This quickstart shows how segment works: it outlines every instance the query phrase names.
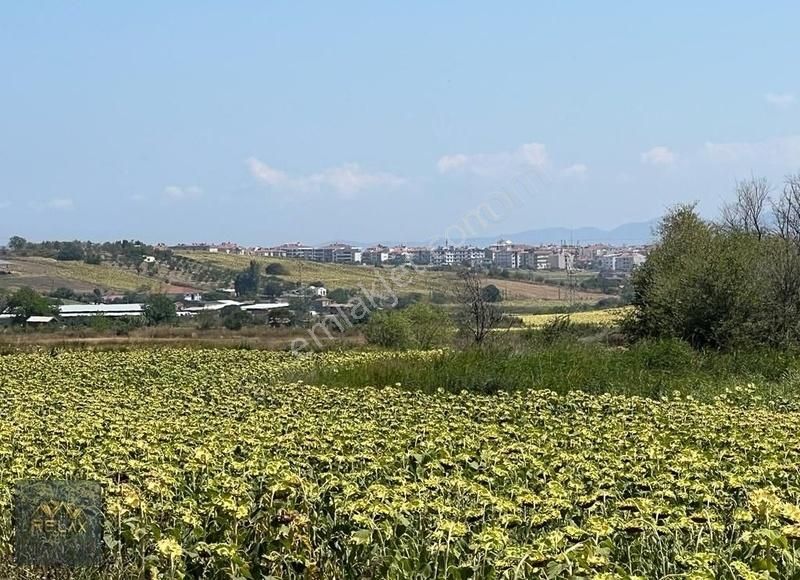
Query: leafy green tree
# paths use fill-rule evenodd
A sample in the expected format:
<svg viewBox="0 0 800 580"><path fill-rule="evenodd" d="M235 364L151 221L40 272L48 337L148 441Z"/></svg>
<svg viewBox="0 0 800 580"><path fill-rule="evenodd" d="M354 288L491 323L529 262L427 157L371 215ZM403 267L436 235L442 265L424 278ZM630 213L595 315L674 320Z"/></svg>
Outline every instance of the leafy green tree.
<svg viewBox="0 0 800 580"><path fill-rule="evenodd" d="M15 317L15 322L24 322L29 316L53 316L57 314L56 308L44 297L29 287L23 287L18 290L8 298L7 307Z"/></svg>
<svg viewBox="0 0 800 580"><path fill-rule="evenodd" d="M633 273L633 311L622 326L631 338L679 338L698 348L727 348L765 340L763 297L768 282L763 273L763 245L756 235L746 232L725 230L700 218L693 205L681 205L671 210L663 219L658 228L659 242L645 263Z"/></svg>
<svg viewBox="0 0 800 580"><path fill-rule="evenodd" d="M231 305L222 309L220 313L220 318L224 327L230 330L240 330L244 325L252 323L253 319L252 315L248 312L235 305Z"/></svg>
<svg viewBox="0 0 800 580"><path fill-rule="evenodd" d="M369 343L388 348L406 348L412 345L413 339L411 326L407 318L397 311L385 310L381 310L372 314L364 329L364 334Z"/></svg>
<svg viewBox="0 0 800 580"><path fill-rule="evenodd" d="M251 260L248 269L239 273L234 280L234 287L237 296L252 296L258 293L260 283L260 279L258 263L254 260Z"/></svg>
<svg viewBox="0 0 800 580"><path fill-rule="evenodd" d="M428 349L446 344L451 335L452 325L450 318L443 309L427 303L416 303L403 310L400 314L408 321L414 346L424 349Z"/></svg>
<svg viewBox="0 0 800 580"><path fill-rule="evenodd" d="M84 251L80 242L74 241L72 242L67 242L63 243L56 256L56 259L62 261L79 261L84 259Z"/></svg>
<svg viewBox="0 0 800 580"><path fill-rule="evenodd" d="M484 299L488 302L494 303L502 301L502 294L499 288L493 284L489 284L484 286L481 291Z"/></svg>
<svg viewBox="0 0 800 580"><path fill-rule="evenodd" d="M145 320L148 325L156 325L169 323L173 322L177 319L177 315L175 303L167 296L162 294L154 294L149 296L145 302L143 315Z"/></svg>
<svg viewBox="0 0 800 580"><path fill-rule="evenodd" d="M17 251L24 250L27 245L27 241L25 238L18 236L12 236L9 241L8 245L11 250Z"/></svg>
<svg viewBox="0 0 800 580"><path fill-rule="evenodd" d="M263 289L263 293L267 296L273 298L279 296L283 293L286 288L286 284L278 278L274 277L269 277L265 282Z"/></svg>

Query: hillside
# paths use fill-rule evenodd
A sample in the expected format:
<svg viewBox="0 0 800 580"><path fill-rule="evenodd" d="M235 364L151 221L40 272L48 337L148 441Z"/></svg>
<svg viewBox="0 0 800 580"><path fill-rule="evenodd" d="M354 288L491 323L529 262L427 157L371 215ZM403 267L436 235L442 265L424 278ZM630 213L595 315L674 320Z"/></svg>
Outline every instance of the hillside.
<svg viewBox="0 0 800 580"><path fill-rule="evenodd" d="M195 263L214 265L215 267L239 271L246 269L252 259L265 266L272 263L278 263L285 267L288 274L279 277L285 280L298 281L305 283L322 282L330 289L339 287L348 288L366 287L367 289L380 288L383 281L390 283L395 275L402 281L409 281L404 285L391 286L398 294L438 292L447 295L451 294L456 277L454 272L411 270L401 278L394 267L377 268L364 265L332 264L281 258L261 257L188 251L175 254ZM564 302L567 298L565 290L554 285L518 280L491 278L487 282L495 285L503 291L506 299L521 302ZM575 297L578 301L595 302L608 296L603 294L578 291Z"/></svg>
<svg viewBox="0 0 800 580"><path fill-rule="evenodd" d="M377 289L382 281L391 284L394 271L392 267L379 268L363 265L333 264L312 262L292 259L222 254L188 251L190 252L176 252L177 255L193 261L239 272L247 268L252 259L263 265L278 263L285 267L288 274L279 277L286 280L301 281L306 284L321 281L329 288L355 288L363 286L370 290L374 284ZM417 292L425 294L434 291L446 293L451 287L453 275L449 273L416 271L408 270L409 274L404 274L402 281L408 283L396 289L400 293L408 293Z"/></svg>
<svg viewBox="0 0 800 580"><path fill-rule="evenodd" d="M163 277L141 275L132 270L108 264L93 265L78 261L59 261L54 259L38 257L3 257L4 260L11 262L11 274L0 276L0 288L14 289L24 286L29 286L40 292L48 292L60 287L66 287L78 292L90 292L97 288L107 292L143 291L164 291L181 292L185 287L166 282Z"/></svg>

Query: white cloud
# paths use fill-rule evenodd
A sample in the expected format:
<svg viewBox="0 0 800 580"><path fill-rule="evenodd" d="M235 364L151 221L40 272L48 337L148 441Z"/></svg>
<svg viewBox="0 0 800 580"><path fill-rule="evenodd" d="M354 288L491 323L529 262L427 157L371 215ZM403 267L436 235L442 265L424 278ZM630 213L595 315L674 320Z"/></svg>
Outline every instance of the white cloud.
<svg viewBox="0 0 800 580"><path fill-rule="evenodd" d="M265 185L275 188L283 188L290 191L308 193L315 193L332 190L344 198L352 198L361 191L381 187L396 187L405 183L404 179L390 173L382 172L370 172L363 170L357 163L347 163L340 166L329 168L320 172L298 176L291 176L285 172L270 166L255 158L250 158L246 162L252 176Z"/></svg>
<svg viewBox="0 0 800 580"><path fill-rule="evenodd" d="M796 169L800 164L800 135L793 135L784 137L752 142L734 142L720 143L706 142L700 154L706 159L716 163L726 163L745 164L749 167L761 165L770 165Z"/></svg>
<svg viewBox="0 0 800 580"><path fill-rule="evenodd" d="M769 104L778 108L787 108L791 106L795 103L795 96L790 93L768 93L764 95L765 101Z"/></svg>
<svg viewBox="0 0 800 580"><path fill-rule="evenodd" d="M444 155L436 162L439 173L466 172L482 177L507 177L511 174L518 173L533 169L543 171L550 168L551 162L545 145L538 143L526 143L512 151L492 153L466 154L461 153Z"/></svg>
<svg viewBox="0 0 800 580"><path fill-rule="evenodd" d="M668 147L662 146L656 146L640 154L641 163L659 166L669 166L674 164L677 157Z"/></svg>
<svg viewBox="0 0 800 580"><path fill-rule="evenodd" d="M576 163L567 167L561 171L562 176L580 179L584 179L588 171L588 167L584 164L580 163Z"/></svg>
<svg viewBox="0 0 800 580"><path fill-rule="evenodd" d="M162 193L166 198L173 200L182 200L196 198L202 195L202 189L198 186L195 185L187 186L168 185L170 186L165 187Z"/></svg>

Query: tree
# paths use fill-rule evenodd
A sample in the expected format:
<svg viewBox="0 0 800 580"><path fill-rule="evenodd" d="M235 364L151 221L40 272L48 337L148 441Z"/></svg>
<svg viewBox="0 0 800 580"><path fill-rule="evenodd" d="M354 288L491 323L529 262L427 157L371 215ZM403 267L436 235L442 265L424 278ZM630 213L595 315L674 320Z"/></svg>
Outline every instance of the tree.
<svg viewBox="0 0 800 580"><path fill-rule="evenodd" d="M631 338L679 338L698 348L722 349L757 341L764 336L764 315L763 300L766 284L762 266L764 246L755 230L749 233L740 229L721 228L700 218L693 205L680 205L669 211L658 227L659 240L656 248L649 254L648 259L633 275L633 312L622 327Z"/></svg>
<svg viewBox="0 0 800 580"><path fill-rule="evenodd" d="M263 288L263 293L267 296L273 298L281 295L283 292L286 286L284 282L278 278L274 277L269 277L266 281Z"/></svg>
<svg viewBox="0 0 800 580"><path fill-rule="evenodd" d="M239 273L234 280L234 288L237 296L252 296L258 293L260 283L260 279L258 263L254 260L251 260L248 269Z"/></svg>
<svg viewBox="0 0 800 580"><path fill-rule="evenodd" d="M67 242L63 243L56 256L56 259L62 261L79 261L84 259L84 252L80 242L75 241L73 242Z"/></svg>
<svg viewBox="0 0 800 580"><path fill-rule="evenodd" d="M333 302L342 304L347 302L350 299L351 295L350 291L344 288L335 288L327 293L327 297Z"/></svg>
<svg viewBox="0 0 800 580"><path fill-rule="evenodd" d="M154 294L149 296L145 302L143 309L143 315L145 320L148 325L154 325L170 323L177 319L176 307L174 302L167 296L162 294Z"/></svg>
<svg viewBox="0 0 800 580"><path fill-rule="evenodd" d="M240 330L244 325L252 322L252 317L250 313L235 305L231 305L221 309L220 316L224 327L230 330Z"/></svg>
<svg viewBox="0 0 800 580"><path fill-rule="evenodd" d="M29 287L23 287L18 290L8 298L7 307L11 313L15 315L15 321L21 323L31 316L55 316L57 312L54 306L44 297Z"/></svg>
<svg viewBox="0 0 800 580"><path fill-rule="evenodd" d="M388 348L406 348L412 344L412 332L408 319L403 316L400 312L381 310L372 314L364 329L364 333L369 343Z"/></svg>
<svg viewBox="0 0 800 580"><path fill-rule="evenodd" d="M27 245L27 241L25 238L18 236L12 236L9 241L8 245L11 250L17 251L24 250Z"/></svg>
<svg viewBox="0 0 800 580"><path fill-rule="evenodd" d="M499 324L502 319L502 311L493 303L486 300L483 290L484 286L482 278L479 273L468 269L460 272L458 281L454 291L456 302L459 306L457 317L457 324L461 333L471 337L476 345L481 346L490 334Z"/></svg>
<svg viewBox="0 0 800 580"><path fill-rule="evenodd" d="M271 263L266 266L265 271L267 275L276 276L285 276L289 274L288 270L283 264L279 263Z"/></svg>
<svg viewBox="0 0 800 580"><path fill-rule="evenodd" d="M502 294L499 288L493 284L489 284L482 288L482 293L483 297L486 301L494 303L502 301Z"/></svg>
<svg viewBox="0 0 800 580"><path fill-rule="evenodd" d="M399 313L408 320L413 342L417 348L428 349L445 344L450 337L452 326L450 318L442 308L425 303L415 303Z"/></svg>

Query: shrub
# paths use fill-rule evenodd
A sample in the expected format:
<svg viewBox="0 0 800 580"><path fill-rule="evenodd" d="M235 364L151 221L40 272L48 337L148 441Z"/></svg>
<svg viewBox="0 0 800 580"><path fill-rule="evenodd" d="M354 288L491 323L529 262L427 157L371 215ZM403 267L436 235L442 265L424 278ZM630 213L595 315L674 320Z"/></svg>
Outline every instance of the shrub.
<svg viewBox="0 0 800 580"><path fill-rule="evenodd" d="M378 311L371 315L369 321L365 326L364 333L369 343L389 348L406 348L410 346L412 342L412 331L411 326L407 318L400 313L395 311Z"/></svg>
<svg viewBox="0 0 800 580"><path fill-rule="evenodd" d="M279 263L271 263L266 266L265 271L267 275L278 276L284 276L289 274L288 270L283 264Z"/></svg>

